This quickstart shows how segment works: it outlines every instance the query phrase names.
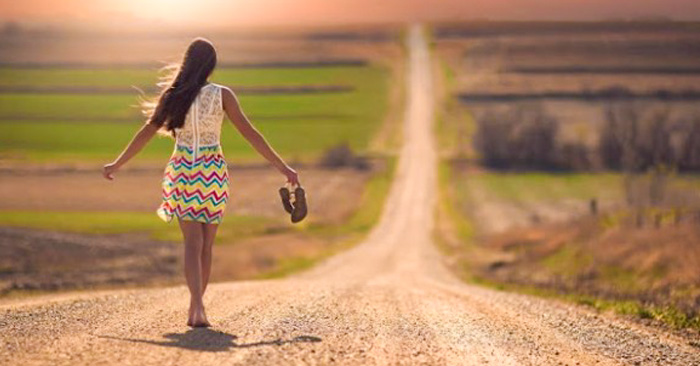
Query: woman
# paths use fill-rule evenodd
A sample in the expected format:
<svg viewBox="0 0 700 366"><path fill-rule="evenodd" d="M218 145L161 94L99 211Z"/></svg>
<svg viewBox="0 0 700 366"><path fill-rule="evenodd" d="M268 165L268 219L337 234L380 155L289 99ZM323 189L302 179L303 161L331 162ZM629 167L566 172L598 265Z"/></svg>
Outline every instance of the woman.
<svg viewBox="0 0 700 366"><path fill-rule="evenodd" d="M198 37L189 46L180 65L163 84L163 89L156 103L144 103L148 120L115 161L104 166L103 173L105 178L112 180L115 172L132 158L160 131L170 134L176 141L174 151L165 170L162 186L163 200L156 213L167 222L177 217L185 244L185 274L191 297L187 325L194 327L205 327L210 325L206 317L203 300L211 269L212 247L218 226L222 221L228 197L228 172L220 144L220 133L224 112L238 130L262 156L272 163L287 179L290 184L299 186L297 173L286 164L252 125L241 109L236 97L229 88L207 81L215 67L217 58L213 43Z"/></svg>

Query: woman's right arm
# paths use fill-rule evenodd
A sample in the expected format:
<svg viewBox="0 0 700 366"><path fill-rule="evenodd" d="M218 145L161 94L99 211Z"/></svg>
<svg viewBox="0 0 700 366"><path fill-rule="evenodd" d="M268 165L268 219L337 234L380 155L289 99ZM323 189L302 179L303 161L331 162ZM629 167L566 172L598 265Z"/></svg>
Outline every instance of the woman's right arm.
<svg viewBox="0 0 700 366"><path fill-rule="evenodd" d="M278 154L273 149L262 135L251 123L243 111L234 93L228 87L222 87L222 99L223 107L229 118L234 125L244 138L266 159L284 175L287 177L288 182L295 185L299 185L297 172L286 164Z"/></svg>
<svg viewBox="0 0 700 366"><path fill-rule="evenodd" d="M127 146L114 162L104 165L103 170L103 176L107 179L111 180L114 179L113 175L119 168L125 164L146 146L146 145L158 131L159 127L153 124L147 123L141 127Z"/></svg>

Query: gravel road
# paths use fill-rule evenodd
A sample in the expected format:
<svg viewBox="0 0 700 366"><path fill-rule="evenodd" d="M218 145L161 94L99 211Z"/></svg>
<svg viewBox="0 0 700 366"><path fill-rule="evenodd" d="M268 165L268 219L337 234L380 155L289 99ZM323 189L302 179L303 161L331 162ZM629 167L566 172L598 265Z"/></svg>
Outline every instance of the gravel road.
<svg viewBox="0 0 700 366"><path fill-rule="evenodd" d="M47 296L0 304L0 365L54 364L221 365L343 364L356 365L388 364L475 365L700 365L700 350L684 339L573 305L463 284L447 271L431 240L436 183L436 155L431 136L433 111L430 57L421 27L413 26L407 36L410 53L409 90L403 145L397 174L382 218L363 243L298 276L280 280L219 283L210 287L205 299L212 328L191 330L184 325L188 300L186 287Z"/></svg>

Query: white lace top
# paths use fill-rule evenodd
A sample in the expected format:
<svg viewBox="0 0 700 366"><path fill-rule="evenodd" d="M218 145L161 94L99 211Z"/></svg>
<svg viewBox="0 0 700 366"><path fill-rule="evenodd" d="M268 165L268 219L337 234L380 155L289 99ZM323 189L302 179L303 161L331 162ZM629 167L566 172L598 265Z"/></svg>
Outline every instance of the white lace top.
<svg viewBox="0 0 700 366"><path fill-rule="evenodd" d="M183 127L175 130L176 141L177 145L190 147L195 149L204 146L218 145L220 141L221 128L224 115L221 90L221 86L213 83L208 83L203 86L187 112Z"/></svg>

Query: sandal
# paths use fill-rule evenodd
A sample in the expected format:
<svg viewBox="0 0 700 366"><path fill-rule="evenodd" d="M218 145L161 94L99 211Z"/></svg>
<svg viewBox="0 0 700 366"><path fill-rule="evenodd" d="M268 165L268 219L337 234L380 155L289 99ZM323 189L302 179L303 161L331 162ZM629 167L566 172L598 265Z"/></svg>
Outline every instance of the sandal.
<svg viewBox="0 0 700 366"><path fill-rule="evenodd" d="M294 192L294 200L293 209L291 213L291 219L292 223L297 223L303 220L306 216L308 211L304 188L298 185Z"/></svg>
<svg viewBox="0 0 700 366"><path fill-rule="evenodd" d="M291 195L289 189L285 186L286 187L281 187L279 190L279 194L281 198L283 207L287 213L292 213L294 208L293 207L291 201Z"/></svg>

